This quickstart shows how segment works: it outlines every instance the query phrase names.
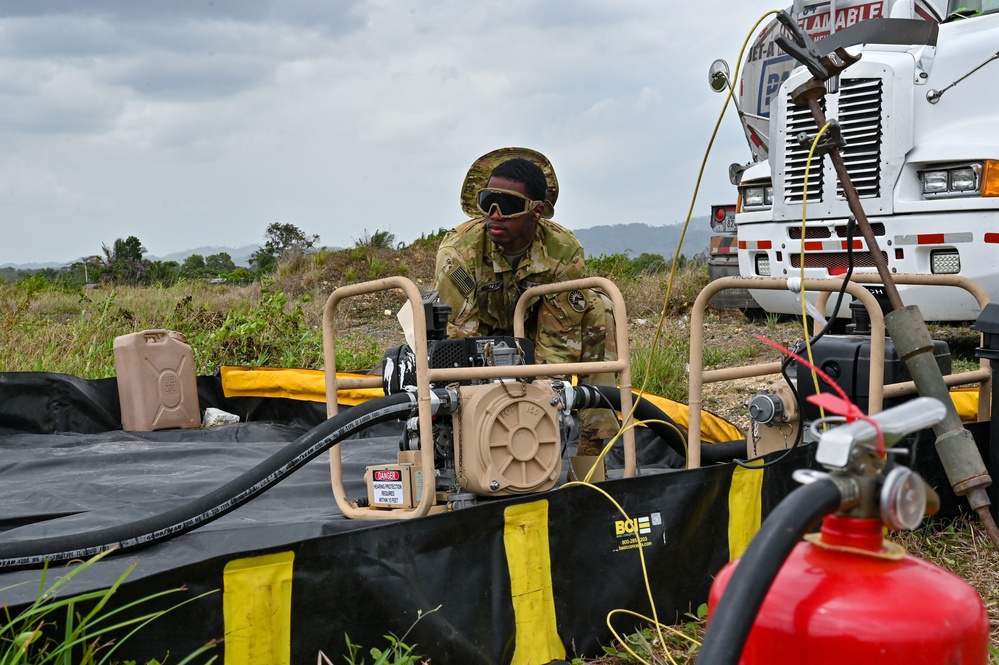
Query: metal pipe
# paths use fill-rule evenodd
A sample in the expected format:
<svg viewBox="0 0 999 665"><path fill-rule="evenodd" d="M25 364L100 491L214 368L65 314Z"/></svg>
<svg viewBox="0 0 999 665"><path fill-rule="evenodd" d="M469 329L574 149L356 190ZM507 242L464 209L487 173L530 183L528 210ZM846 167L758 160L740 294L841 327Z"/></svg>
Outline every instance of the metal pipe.
<svg viewBox="0 0 999 665"><path fill-rule="evenodd" d="M944 419L932 428L936 436L936 447L946 474L956 494L967 497L972 508L978 512L987 531L994 544L999 548L999 531L989 511L990 500L985 489L992 481L970 432L964 428L933 355L932 340L917 307L912 306L889 313L886 317L886 324L891 333L896 349L908 368L921 395L938 398L947 409Z"/></svg>
<svg viewBox="0 0 999 665"><path fill-rule="evenodd" d="M977 383L981 384L991 380L991 369L979 369L971 371L946 375L942 377L948 388L971 383ZM884 387L884 398L888 399L901 396L917 394L918 392L915 381L907 381L888 385ZM977 420L983 422L982 415L980 411ZM986 420L990 414L986 413Z"/></svg>
<svg viewBox="0 0 999 665"><path fill-rule="evenodd" d="M771 363L765 363L712 370L701 371L702 383L710 383L747 378L771 374L778 374L781 372L782 362L773 362Z"/></svg>
<svg viewBox="0 0 999 665"><path fill-rule="evenodd" d="M349 297L396 288L402 290L412 305L417 383L418 416L420 440L424 443L432 441L432 423L430 385L428 378L429 353L426 337L426 321L420 292L412 281L403 277L394 276L386 278L337 288L328 298L323 311L324 368L325 374L327 413L329 418L337 413L338 380L336 376L334 316L339 303ZM341 446L337 446L330 451L331 484L336 502L344 515L352 518L385 519L406 519L427 515L436 502L436 488L434 482L425 482L419 502L414 509L389 511L367 510L355 507L347 497L343 483ZM420 454L421 466L427 474L434 469L434 445L421 445Z"/></svg>
<svg viewBox="0 0 999 665"><path fill-rule="evenodd" d="M363 377L345 377L336 379L336 386L337 390L349 390L361 388L382 388L382 377L374 375ZM327 410L329 416L329 402ZM334 406L334 413L338 407Z"/></svg>

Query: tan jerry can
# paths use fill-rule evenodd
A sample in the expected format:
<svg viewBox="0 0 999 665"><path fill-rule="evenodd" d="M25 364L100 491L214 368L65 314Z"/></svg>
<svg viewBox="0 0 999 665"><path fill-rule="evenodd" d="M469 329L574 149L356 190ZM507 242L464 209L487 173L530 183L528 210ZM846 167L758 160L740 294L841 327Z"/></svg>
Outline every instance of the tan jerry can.
<svg viewBox="0 0 999 665"><path fill-rule="evenodd" d="M176 428L199 428L201 424L196 375L192 350L181 333L164 330L148 330L116 337L113 345L123 431L148 431Z"/></svg>

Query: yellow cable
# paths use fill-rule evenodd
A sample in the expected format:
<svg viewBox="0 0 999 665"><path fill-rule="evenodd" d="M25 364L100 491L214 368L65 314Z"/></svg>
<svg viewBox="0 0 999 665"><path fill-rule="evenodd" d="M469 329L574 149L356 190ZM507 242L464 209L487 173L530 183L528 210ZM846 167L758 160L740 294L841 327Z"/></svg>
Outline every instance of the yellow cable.
<svg viewBox="0 0 999 665"><path fill-rule="evenodd" d="M668 278L666 295L651 345L648 359L646 363L645 375L637 396L625 421L631 418L644 394L650 377L652 365L657 351L672 291L677 266L683 243L695 206L706 164L722 121L734 94L734 85L730 84L723 108L716 122L699 169L693 195L673 259ZM770 10L762 15L751 28L739 52L733 81L738 81L738 75L746 48L753 35L762 22L772 15L777 14L779 10Z"/></svg>
<svg viewBox="0 0 999 665"><path fill-rule="evenodd" d="M676 269L682 246L693 212L706 164L723 118L730 104L734 91L734 85L730 85L725 104L713 130L699 170L689 209L673 259L667 283L667 290L646 366L644 380L625 422L632 418L645 392L650 376L652 364L660 340L674 281ZM593 474L608 452L628 427L634 427L637 423L633 422L628 426L623 426L613 438L608 442L583 480L566 483L563 487L578 485L590 488L603 494L618 510L626 519L630 519L622 507L605 491L590 482ZM659 639L670 662L675 663L670 655L665 650L665 642L651 590L644 554L644 549L639 541L638 548L645 586L653 613L652 622L656 625ZM738 56L734 79L738 81L738 74L745 50L752 36L763 21L771 15L778 13L778 10L770 10L761 16L749 31ZM610 618L614 612L627 612L627 610L615 610L607 614L608 626L624 647L635 659L645 665L650 665L637 654L619 637L610 624ZM677 429L683 440L687 438ZM671 423L664 423L671 427L676 427Z"/></svg>
<svg viewBox="0 0 999 665"><path fill-rule="evenodd" d="M608 627L614 636L635 659L646 665L650 665L629 647L610 622L612 617L616 613L626 613L643 619L656 626L660 643L663 647L665 654L670 661L676 665L672 657L665 648L665 638L662 631L664 627L676 634L697 642L680 631L661 623L658 619L655 601L652 592L647 567L644 556L644 548L639 540L637 544L646 592L652 609L653 617L649 618L629 610L617 609L610 611L607 615L606 620ZM630 517L619 503L603 489L586 481L572 481L561 487L578 486L583 486L597 491L610 501L621 514L626 521L630 521ZM650 422L663 422L661 421L646 421Z"/></svg>
<svg viewBox="0 0 999 665"><path fill-rule="evenodd" d="M637 544L645 587L652 609L654 621L657 626L660 641L664 643L664 638L659 624L655 602L653 597L644 555L644 548L639 540ZM587 482L574 481L565 484L561 487L577 486L581 486L589 488L598 492L610 501L626 520L631 519L623 508L611 495L601 488ZM623 646L639 661L646 665L650 664L633 652L627 645L622 642Z"/></svg>
<svg viewBox="0 0 999 665"><path fill-rule="evenodd" d="M680 637L687 640L693 644L700 646L701 642L695 638L669 625L662 624L647 616L630 610L620 609L615 609L608 613L607 622L609 628L616 639L634 656L635 655L610 623L611 615L618 614L627 614L643 620L651 624L655 624ZM663 644L665 654L671 663L675 663L671 655L665 649L665 644Z"/></svg>
<svg viewBox="0 0 999 665"><path fill-rule="evenodd" d="M815 363L811 345L811 333L808 329L804 283L805 277L805 250L808 184L811 165L816 148L821 138L831 125L828 121L820 130L811 144L805 170L801 229L800 246L800 258L799 262L801 285L801 306L802 322L808 360L813 367ZM811 375L816 395L820 393L820 385L817 373L812 368ZM824 419L826 413L820 405L820 417Z"/></svg>
<svg viewBox="0 0 999 665"><path fill-rule="evenodd" d="M688 450L687 438L685 434L675 423L657 419L648 419L646 420L632 421L630 424L624 427L607 442L590 469L581 482L589 484L596 469L604 460L607 455L621 437L623 433L640 425L652 423L663 424L675 431L684 442L685 452L685 458Z"/></svg>

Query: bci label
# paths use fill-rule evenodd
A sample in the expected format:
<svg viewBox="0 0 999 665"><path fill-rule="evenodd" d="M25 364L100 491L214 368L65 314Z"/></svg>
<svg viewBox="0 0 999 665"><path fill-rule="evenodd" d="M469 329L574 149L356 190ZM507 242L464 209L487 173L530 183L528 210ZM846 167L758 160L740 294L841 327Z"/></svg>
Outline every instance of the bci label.
<svg viewBox="0 0 999 665"><path fill-rule="evenodd" d="M616 545L614 552L652 546L653 528L662 526L662 515L658 512L654 512L649 515L614 521L614 533Z"/></svg>
<svg viewBox="0 0 999 665"><path fill-rule="evenodd" d="M615 531L618 536L637 533L650 533L651 527L650 517L642 517L625 520L617 520L615 523Z"/></svg>

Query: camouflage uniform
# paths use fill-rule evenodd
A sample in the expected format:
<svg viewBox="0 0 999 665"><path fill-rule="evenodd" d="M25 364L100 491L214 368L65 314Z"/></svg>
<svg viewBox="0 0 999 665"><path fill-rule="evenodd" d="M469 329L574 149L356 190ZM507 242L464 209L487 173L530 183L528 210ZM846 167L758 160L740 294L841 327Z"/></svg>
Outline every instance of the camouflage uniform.
<svg viewBox="0 0 999 665"><path fill-rule="evenodd" d="M441 301L452 308L448 328L450 337L512 335L515 305L522 292L535 285L583 278L584 252L578 241L570 231L547 219L539 219L532 243L514 271L488 233L485 219L477 218L460 225L444 238L437 253L435 279ZM616 339L608 333L609 300L590 290L573 290L543 297L530 306L525 323L525 332L534 344L536 361L540 363L590 362L616 359ZM608 409L591 410L580 413L580 440L606 439L618 431L616 419ZM613 375L602 374L579 378L583 382L614 385Z"/></svg>

